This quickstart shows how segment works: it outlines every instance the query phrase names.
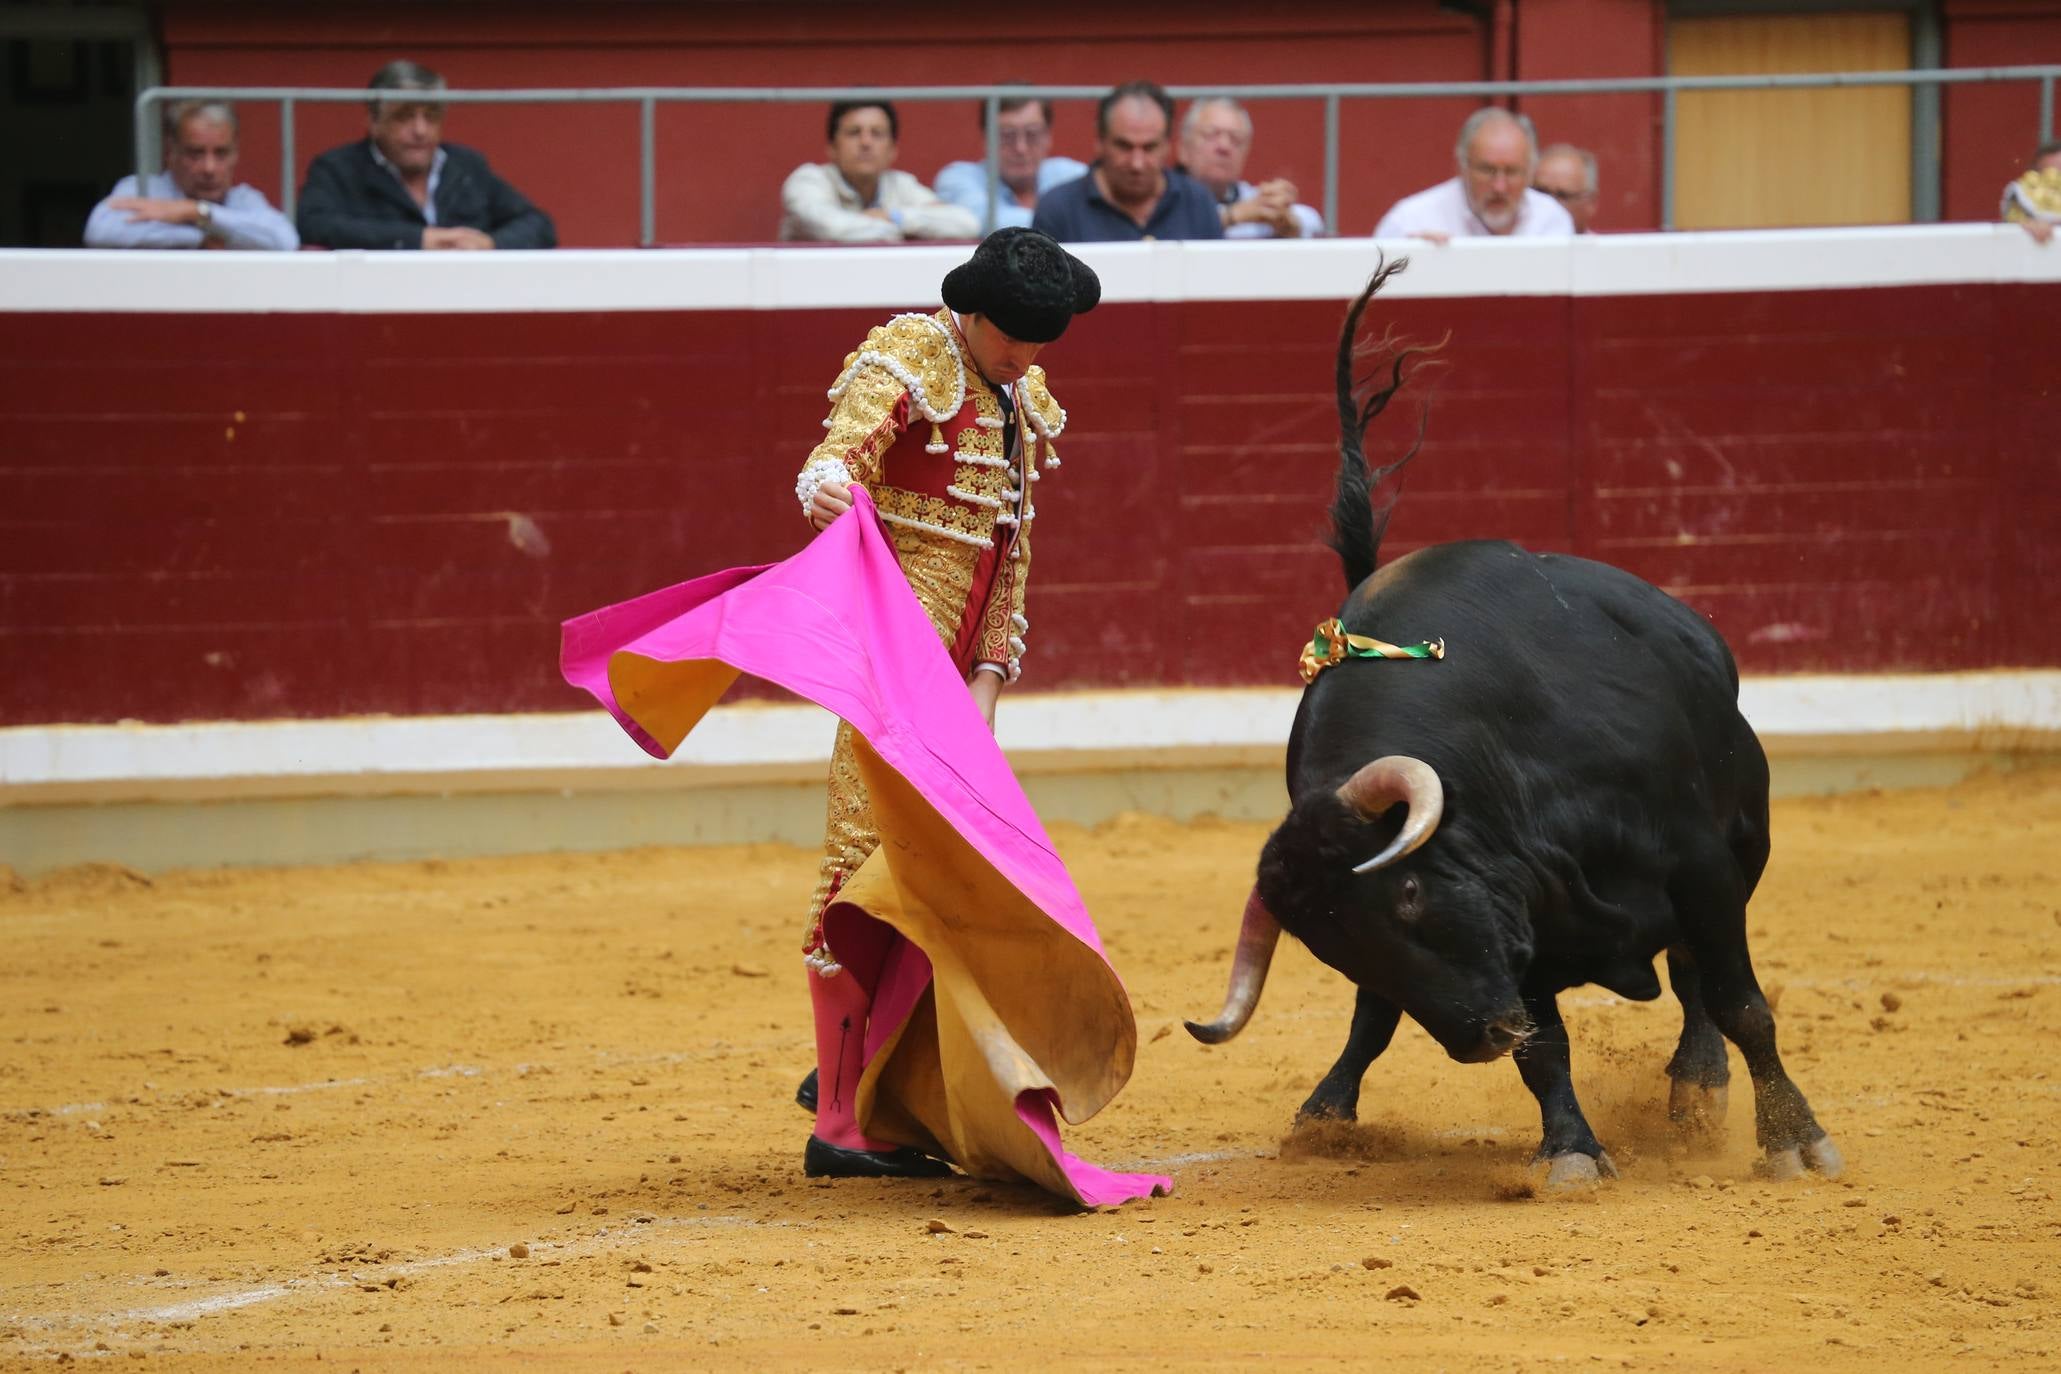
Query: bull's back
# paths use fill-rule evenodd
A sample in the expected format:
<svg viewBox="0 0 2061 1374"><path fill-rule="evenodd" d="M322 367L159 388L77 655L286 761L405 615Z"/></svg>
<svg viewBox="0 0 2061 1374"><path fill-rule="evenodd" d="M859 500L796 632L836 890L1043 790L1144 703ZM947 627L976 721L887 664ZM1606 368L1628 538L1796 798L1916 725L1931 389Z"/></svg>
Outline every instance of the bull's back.
<svg viewBox="0 0 2061 1374"><path fill-rule="evenodd" d="M1386 565L1350 595L1340 615L1349 631L1398 643L1444 639L1444 661L1352 661L1324 673L1311 688L1306 707L1336 696L1339 708L1307 711L1332 738L1295 740L1291 764L1291 788L1342 766L1331 761L1370 749L1437 759L1496 752L1518 769L1526 758L1552 758L1560 766L1627 778L1658 769L1711 775L1739 746L1736 669L1721 636L1699 615L1646 581L1606 564L1564 555L1541 555L1498 540L1428 546Z"/></svg>

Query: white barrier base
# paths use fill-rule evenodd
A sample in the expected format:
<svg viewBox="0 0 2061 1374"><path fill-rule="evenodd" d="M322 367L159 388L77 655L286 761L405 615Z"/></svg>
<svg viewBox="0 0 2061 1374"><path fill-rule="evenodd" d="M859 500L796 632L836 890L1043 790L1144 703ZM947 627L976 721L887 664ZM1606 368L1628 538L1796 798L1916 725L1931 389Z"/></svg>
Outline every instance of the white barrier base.
<svg viewBox="0 0 2061 1374"><path fill-rule="evenodd" d="M0 730L0 863L25 874L95 860L152 868L766 841L814 845L822 833L821 792L835 721L813 705L748 704L716 709L672 761L649 759L602 713L14 728ZM1028 694L1003 702L998 736L1044 818L1090 825L1122 812L1274 820L1285 807L1282 755L1299 693L1294 688ZM1977 768L2061 756L2061 670L1747 680L1743 707L1769 750L1778 795L1947 783Z"/></svg>

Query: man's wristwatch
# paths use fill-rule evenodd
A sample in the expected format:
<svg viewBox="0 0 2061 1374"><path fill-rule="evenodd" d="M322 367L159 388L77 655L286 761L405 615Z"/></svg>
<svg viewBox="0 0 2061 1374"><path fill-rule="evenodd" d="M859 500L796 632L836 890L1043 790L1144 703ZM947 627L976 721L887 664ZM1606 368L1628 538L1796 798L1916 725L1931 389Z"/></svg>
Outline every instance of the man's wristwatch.
<svg viewBox="0 0 2061 1374"><path fill-rule="evenodd" d="M197 224L205 236L211 233L214 229L213 205L204 199L195 198Z"/></svg>

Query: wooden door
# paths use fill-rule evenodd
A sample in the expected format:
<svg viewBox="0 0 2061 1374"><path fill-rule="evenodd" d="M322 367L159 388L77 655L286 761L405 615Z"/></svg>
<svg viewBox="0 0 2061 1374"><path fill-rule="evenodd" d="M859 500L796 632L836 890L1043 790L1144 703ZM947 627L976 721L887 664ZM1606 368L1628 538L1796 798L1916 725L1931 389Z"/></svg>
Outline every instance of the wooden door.
<svg viewBox="0 0 2061 1374"><path fill-rule="evenodd" d="M1829 88L1681 93L1677 107L1674 227L1684 229L1904 223L1911 221L1911 87ZM1668 29L1670 75L1729 75L1909 69L1912 41L1907 13L1847 13L1674 19Z"/></svg>

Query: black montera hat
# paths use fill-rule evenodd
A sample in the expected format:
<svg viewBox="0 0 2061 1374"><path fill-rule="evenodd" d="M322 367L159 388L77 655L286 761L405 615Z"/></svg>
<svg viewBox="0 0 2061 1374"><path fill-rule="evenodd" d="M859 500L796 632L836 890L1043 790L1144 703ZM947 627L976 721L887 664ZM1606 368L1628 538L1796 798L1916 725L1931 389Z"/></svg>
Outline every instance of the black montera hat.
<svg viewBox="0 0 2061 1374"><path fill-rule="evenodd" d="M1041 231L1010 226L988 235L968 261L949 272L942 283L943 302L959 314L981 314L1007 335L1024 342L1049 343L1061 336L1073 315L1093 309L1100 299L1100 283L1094 271Z"/></svg>

